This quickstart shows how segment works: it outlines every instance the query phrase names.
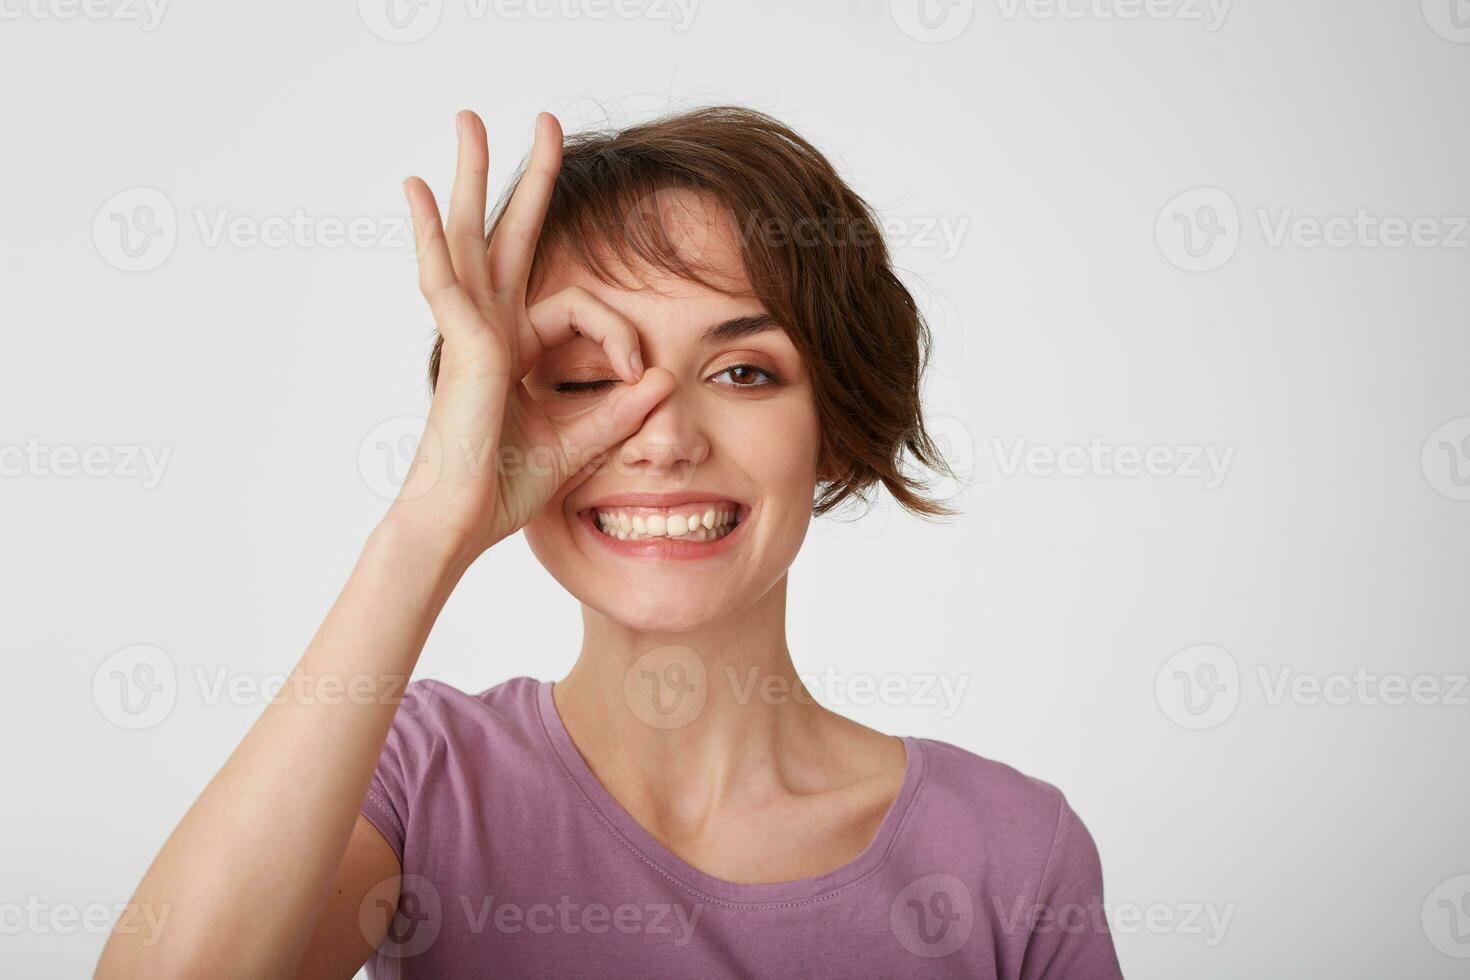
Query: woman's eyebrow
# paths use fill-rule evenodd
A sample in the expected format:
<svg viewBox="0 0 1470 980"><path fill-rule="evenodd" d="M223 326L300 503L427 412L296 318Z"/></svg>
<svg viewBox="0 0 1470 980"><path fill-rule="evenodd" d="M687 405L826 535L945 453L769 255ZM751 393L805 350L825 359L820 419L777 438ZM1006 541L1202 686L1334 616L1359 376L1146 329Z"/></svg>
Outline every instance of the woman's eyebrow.
<svg viewBox="0 0 1470 980"><path fill-rule="evenodd" d="M727 320L709 327L703 333L701 339L704 344L717 344L774 330L782 329L774 317L766 313L760 313Z"/></svg>

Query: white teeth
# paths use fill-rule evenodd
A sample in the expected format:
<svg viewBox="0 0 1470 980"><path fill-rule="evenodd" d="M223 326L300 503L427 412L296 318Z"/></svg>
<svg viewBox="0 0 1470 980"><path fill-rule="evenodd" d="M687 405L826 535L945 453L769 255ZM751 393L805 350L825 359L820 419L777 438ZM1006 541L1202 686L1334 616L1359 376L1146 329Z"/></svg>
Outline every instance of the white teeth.
<svg viewBox="0 0 1470 980"><path fill-rule="evenodd" d="M665 536L698 542L713 541L725 536L735 527L735 510L717 510L711 507L702 513L684 514L630 514L611 510L594 512L595 522L602 532L619 540L640 540Z"/></svg>

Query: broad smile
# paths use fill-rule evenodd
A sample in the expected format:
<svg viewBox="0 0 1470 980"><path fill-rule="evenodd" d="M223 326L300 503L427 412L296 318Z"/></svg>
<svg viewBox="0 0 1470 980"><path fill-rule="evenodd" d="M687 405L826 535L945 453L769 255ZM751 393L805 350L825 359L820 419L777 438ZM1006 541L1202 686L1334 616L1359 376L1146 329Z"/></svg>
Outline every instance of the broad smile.
<svg viewBox="0 0 1470 980"><path fill-rule="evenodd" d="M741 535L741 530L749 520L752 510L748 505L730 499L711 496L701 499L692 496L679 502L660 506L655 495L630 495L580 509L576 514L578 523L603 546L618 554L636 557L679 559L710 557L725 553Z"/></svg>

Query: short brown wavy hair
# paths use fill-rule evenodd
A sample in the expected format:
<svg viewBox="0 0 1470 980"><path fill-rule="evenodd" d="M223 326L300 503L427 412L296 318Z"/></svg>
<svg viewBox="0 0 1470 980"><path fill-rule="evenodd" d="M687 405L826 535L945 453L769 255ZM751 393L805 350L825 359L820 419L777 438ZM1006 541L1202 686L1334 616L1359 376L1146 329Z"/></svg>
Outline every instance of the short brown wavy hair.
<svg viewBox="0 0 1470 980"><path fill-rule="evenodd" d="M565 138L562 162L533 262L528 292L535 293L552 258L571 258L611 285L620 283L606 260L609 254L629 269L637 263L729 293L670 239L662 222L644 217L663 214L659 196L685 190L713 196L733 217L751 290L784 328L809 369L821 431L821 479L813 507L814 517L823 515L851 497L871 503L865 492L880 482L906 510L926 518L951 517L956 510L929 495L927 485L905 471L905 453L924 466L953 478L953 471L925 428L920 397L921 379L931 354L932 338L912 296L895 274L876 213L845 183L822 153L784 124L764 113L738 106L712 106L680 112L623 129L579 132ZM523 168L504 191L489 223L487 243L521 177ZM431 387L437 383L443 341L438 337L428 366Z"/></svg>

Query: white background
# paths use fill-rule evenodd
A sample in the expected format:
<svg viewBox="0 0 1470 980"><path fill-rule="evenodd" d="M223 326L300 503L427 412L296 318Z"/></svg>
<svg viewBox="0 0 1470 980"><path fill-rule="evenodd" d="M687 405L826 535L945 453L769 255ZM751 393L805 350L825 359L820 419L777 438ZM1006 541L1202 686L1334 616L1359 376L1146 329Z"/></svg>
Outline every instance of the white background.
<svg viewBox="0 0 1470 980"><path fill-rule="evenodd" d="M1461 0L1191 3L1082 0L1057 8L999 0L931 5L931 31L902 0L702 0L686 24L671 1L596 20L590 8L429 2L410 42L385 29L384 3L169 4L159 19L117 0L83 11L60 0L0 0L0 304L0 585L5 765L0 785L0 974L68 978L90 973L106 932L71 920L124 903L164 838L261 709L260 697L215 696L216 681L251 685L290 670L386 504L371 459L383 422L424 412L430 327L404 236L401 179L416 172L447 197L457 108L474 107L488 120L497 189L527 150L535 111L556 111L568 131L703 103L738 102L774 113L818 144L892 225L898 257L938 339L926 396L938 430L971 481L954 492L967 515L952 527L924 525L885 502L858 524L818 521L791 575L790 638L800 671L918 685L934 675L967 685L960 704L833 702L868 725L953 742L1059 785L1098 840L1123 968L1130 978L1454 978L1470 968L1470 806L1465 764L1470 576L1470 242L1464 97L1470 86L1470 10ZM512 676L561 677L579 644L578 610L515 537L484 558L462 582L431 638L418 672L475 691ZM115 653L141 643L164 651L172 707L138 731L107 690ZM1095 462L1063 474L1030 453L1090 445L1167 449L1156 474L1127 476ZM173 209L174 244L155 236L129 272L116 219L168 230L167 210L136 211L150 187ZM296 212L309 228L278 245L212 236L219 220L249 231ZM1275 693L1281 677L1331 680L1362 670L1340 703ZM1310 243L1310 221L1366 215L1341 246ZM333 247L329 224L358 218L389 244ZM1419 243L1386 246L1372 222L1413 220L1427 217ZM125 460L130 446L167 455L160 480ZM67 474L66 450L102 447L92 474ZM1432 703L1382 703L1422 674ZM1189 459L1193 446L1229 460L1213 475Z"/></svg>

